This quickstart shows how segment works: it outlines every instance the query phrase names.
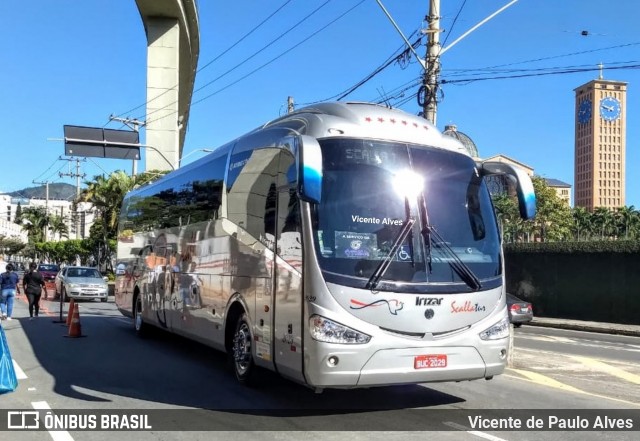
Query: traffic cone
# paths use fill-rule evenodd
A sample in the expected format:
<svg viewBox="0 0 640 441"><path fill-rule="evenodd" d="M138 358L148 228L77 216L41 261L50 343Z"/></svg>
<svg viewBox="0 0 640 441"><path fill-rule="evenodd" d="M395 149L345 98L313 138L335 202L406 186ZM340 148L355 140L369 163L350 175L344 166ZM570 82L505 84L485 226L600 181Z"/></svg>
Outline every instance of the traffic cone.
<svg viewBox="0 0 640 441"><path fill-rule="evenodd" d="M76 338L77 337L82 337L81 330L81 326L79 312L79 307L75 306L73 309L73 313L68 333L68 337Z"/></svg>
<svg viewBox="0 0 640 441"><path fill-rule="evenodd" d="M75 308L75 303L73 297L70 301L69 306L69 308L66 321L66 326L69 327L71 323L73 312Z"/></svg>

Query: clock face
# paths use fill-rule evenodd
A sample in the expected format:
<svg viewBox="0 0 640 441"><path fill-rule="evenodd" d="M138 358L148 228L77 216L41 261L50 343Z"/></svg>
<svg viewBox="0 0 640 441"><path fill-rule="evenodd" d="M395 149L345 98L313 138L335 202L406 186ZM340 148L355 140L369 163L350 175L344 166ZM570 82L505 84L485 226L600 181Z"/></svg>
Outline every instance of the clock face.
<svg viewBox="0 0 640 441"><path fill-rule="evenodd" d="M620 117L621 109L620 102L616 98L612 97L604 97L600 102L600 114L602 118L606 121L614 121Z"/></svg>
<svg viewBox="0 0 640 441"><path fill-rule="evenodd" d="M587 99L581 102L578 111L578 115L577 113L579 123L583 124L589 121L591 117L592 111L592 104L591 100Z"/></svg>

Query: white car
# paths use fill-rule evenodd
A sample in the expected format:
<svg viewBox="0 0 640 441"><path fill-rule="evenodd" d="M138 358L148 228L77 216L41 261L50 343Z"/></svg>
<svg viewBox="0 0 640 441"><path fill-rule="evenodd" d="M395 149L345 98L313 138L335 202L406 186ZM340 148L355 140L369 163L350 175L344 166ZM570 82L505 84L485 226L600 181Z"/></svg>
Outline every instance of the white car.
<svg viewBox="0 0 640 441"><path fill-rule="evenodd" d="M69 301L69 299L95 299L99 298L102 302L106 302L108 298L108 289L107 278L102 276L96 268L90 267L68 266L59 271L55 278L56 297L60 294L65 301Z"/></svg>

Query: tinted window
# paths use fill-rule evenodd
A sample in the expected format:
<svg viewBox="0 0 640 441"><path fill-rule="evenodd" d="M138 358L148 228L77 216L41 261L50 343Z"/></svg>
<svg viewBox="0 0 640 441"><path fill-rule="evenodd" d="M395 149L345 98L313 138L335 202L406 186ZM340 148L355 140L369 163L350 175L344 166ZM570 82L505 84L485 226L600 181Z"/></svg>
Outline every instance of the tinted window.
<svg viewBox="0 0 640 441"><path fill-rule="evenodd" d="M143 189L130 197L123 206L120 222L121 236L126 230L139 231L146 231L187 225L218 218L221 203L224 172L226 165L226 155L199 163L199 167L192 167L187 171L182 171L175 175L171 175L155 184Z"/></svg>

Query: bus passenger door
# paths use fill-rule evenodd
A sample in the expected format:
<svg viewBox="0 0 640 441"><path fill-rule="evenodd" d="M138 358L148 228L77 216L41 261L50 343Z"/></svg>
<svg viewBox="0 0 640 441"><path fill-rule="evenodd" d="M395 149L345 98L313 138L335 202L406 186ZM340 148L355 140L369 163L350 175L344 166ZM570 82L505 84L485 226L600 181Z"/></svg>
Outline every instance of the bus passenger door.
<svg viewBox="0 0 640 441"><path fill-rule="evenodd" d="M293 379L304 382L303 367L302 309L303 305L302 292L302 245L299 208L299 204L294 185L279 187L277 195L276 240L274 274L274 361L280 374ZM286 179L286 171L296 165L290 153L286 152L281 154L280 169L284 172L279 177Z"/></svg>

